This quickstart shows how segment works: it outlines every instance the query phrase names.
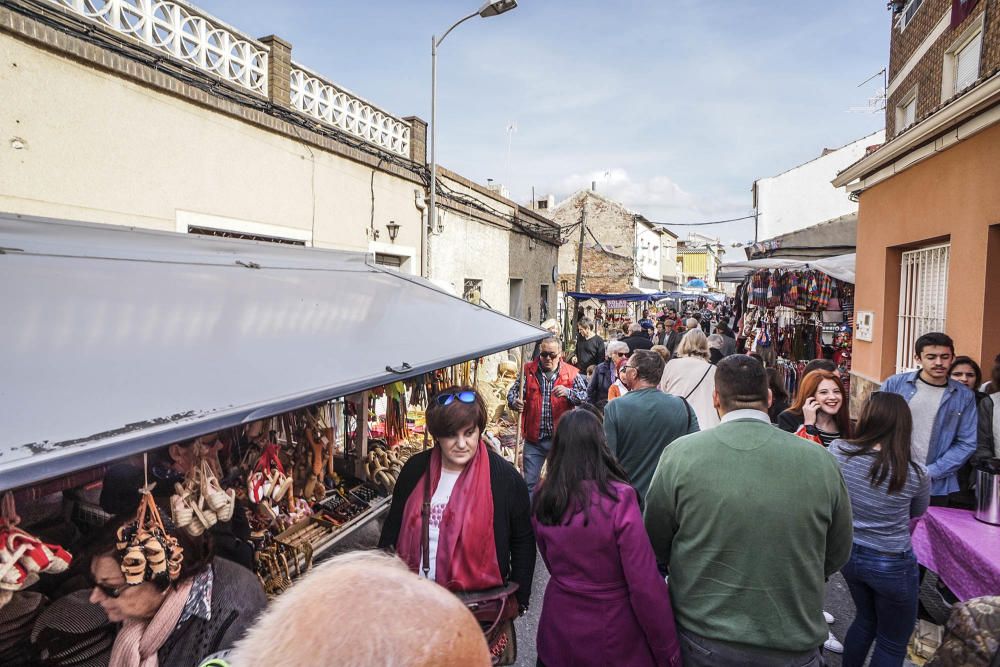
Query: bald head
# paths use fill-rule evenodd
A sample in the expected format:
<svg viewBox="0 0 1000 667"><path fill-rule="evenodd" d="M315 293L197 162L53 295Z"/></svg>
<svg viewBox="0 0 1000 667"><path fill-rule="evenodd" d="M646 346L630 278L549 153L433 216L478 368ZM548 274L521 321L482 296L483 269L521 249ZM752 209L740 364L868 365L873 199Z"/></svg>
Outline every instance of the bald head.
<svg viewBox="0 0 1000 667"><path fill-rule="evenodd" d="M346 665L394 665L400 667L487 667L491 662L485 639L476 620L456 596L439 585L411 573L402 561L379 552L357 551L333 558L305 576L271 604L239 643L229 659L230 664L253 667L317 664L318 655L324 663Z"/></svg>

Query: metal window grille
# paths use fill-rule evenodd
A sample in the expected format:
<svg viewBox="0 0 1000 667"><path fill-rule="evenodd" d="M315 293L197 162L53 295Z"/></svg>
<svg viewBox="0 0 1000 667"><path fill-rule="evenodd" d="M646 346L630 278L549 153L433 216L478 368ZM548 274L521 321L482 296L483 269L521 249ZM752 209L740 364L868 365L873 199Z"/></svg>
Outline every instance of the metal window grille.
<svg viewBox="0 0 1000 667"><path fill-rule="evenodd" d="M915 369L914 356L914 344L921 335L928 332L945 330L950 244L946 244L903 252L902 256L896 368L898 372Z"/></svg>

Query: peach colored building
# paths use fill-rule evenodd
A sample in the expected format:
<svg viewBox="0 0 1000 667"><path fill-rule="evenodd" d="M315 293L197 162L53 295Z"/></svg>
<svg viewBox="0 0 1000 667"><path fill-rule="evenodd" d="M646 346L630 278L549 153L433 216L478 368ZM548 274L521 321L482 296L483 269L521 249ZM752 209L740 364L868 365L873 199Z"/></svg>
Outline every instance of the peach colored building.
<svg viewBox="0 0 1000 667"><path fill-rule="evenodd" d="M859 198L856 311L859 323L871 312L870 334L858 330L853 349L852 402L854 406L885 378L913 365L913 343L921 333L942 329L955 340L957 352L980 360L986 374L1000 349L1000 84L1000 12L984 11L987 6L999 9L994 2L971 3L971 13L953 13L953 3L945 0L903 1L893 22L887 109L887 143L838 174L833 183Z"/></svg>

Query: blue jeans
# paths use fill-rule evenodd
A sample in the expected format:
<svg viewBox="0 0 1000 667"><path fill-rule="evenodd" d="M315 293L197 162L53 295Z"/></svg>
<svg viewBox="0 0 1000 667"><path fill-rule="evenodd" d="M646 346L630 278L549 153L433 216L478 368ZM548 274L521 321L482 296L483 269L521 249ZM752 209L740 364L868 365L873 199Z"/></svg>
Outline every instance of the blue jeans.
<svg viewBox="0 0 1000 667"><path fill-rule="evenodd" d="M525 481L529 490L529 494L533 496L534 489L540 477L541 471L551 445L551 438L545 438L536 443L525 442L523 455L524 475Z"/></svg>
<svg viewBox="0 0 1000 667"><path fill-rule="evenodd" d="M871 667L898 667L903 664L907 645L916 623L919 588L918 566L912 550L890 555L854 543L850 559L841 571L847 583L856 608L855 618L845 637L842 663L844 667L861 667L874 640L875 646L870 663Z"/></svg>

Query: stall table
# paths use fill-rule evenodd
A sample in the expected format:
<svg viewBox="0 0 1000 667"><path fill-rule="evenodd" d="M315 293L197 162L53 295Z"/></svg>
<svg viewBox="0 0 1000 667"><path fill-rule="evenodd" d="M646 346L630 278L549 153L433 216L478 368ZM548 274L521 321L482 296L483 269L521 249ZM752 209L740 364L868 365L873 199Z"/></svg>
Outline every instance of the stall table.
<svg viewBox="0 0 1000 667"><path fill-rule="evenodd" d="M919 563L937 574L940 578L959 599L963 600L1000 593L1000 527L978 521L971 511L939 507L930 507L924 516L917 522L912 534L912 547Z"/></svg>

